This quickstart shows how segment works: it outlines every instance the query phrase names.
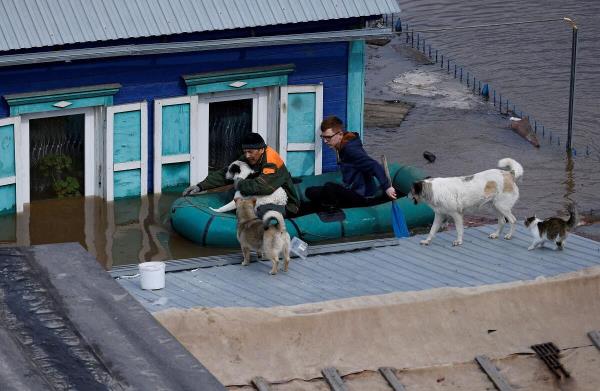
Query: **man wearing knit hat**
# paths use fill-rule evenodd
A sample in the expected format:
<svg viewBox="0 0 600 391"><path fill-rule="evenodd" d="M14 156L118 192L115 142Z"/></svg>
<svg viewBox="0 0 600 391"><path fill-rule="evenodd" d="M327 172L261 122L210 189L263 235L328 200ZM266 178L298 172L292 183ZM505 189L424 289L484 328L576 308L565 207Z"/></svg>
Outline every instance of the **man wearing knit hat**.
<svg viewBox="0 0 600 391"><path fill-rule="evenodd" d="M259 218L269 210L275 210L284 214L297 214L299 209L299 200L291 176L279 154L265 143L264 139L257 133L247 133L242 140L243 155L237 159L247 163L257 174L252 177L240 180L236 184L236 188L243 196L262 195L270 194L280 187L287 192L288 202L285 208L272 204L263 205L257 209L257 214ZM220 170L209 173L206 179L195 185L190 186L183 192L183 196L190 195L214 188L231 184L231 180L226 179L227 166Z"/></svg>

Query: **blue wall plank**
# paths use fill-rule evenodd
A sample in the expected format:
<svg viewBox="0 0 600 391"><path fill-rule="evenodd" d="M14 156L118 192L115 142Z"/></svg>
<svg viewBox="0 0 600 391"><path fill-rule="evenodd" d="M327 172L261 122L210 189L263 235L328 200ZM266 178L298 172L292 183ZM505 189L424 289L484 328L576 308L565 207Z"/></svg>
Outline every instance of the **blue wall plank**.
<svg viewBox="0 0 600 391"><path fill-rule="evenodd" d="M114 173L114 199L120 198L138 196L141 194L141 172L138 168L133 170L119 171Z"/></svg>
<svg viewBox="0 0 600 391"><path fill-rule="evenodd" d="M189 163L162 164L162 192L181 192L185 187L189 186L190 180L190 168Z"/></svg>
<svg viewBox="0 0 600 391"><path fill-rule="evenodd" d="M313 175L315 170L314 163L315 155L313 151L294 151L290 152L287 152L287 159L286 166L292 175L293 176L309 175Z"/></svg>
<svg viewBox="0 0 600 391"><path fill-rule="evenodd" d="M185 154L190 153L190 105L186 103L184 104L179 104L166 106L162 106L162 156L170 155Z"/></svg>
<svg viewBox="0 0 600 391"><path fill-rule="evenodd" d="M11 124L0 127L0 178L10 177L16 175L15 168L15 148L14 129L14 125Z"/></svg>
<svg viewBox="0 0 600 391"><path fill-rule="evenodd" d="M114 118L114 139L113 143L114 159L114 163L120 163L141 160L141 112L138 110L125 112L115 113Z"/></svg>
<svg viewBox="0 0 600 391"><path fill-rule="evenodd" d="M9 213L13 213L16 209L16 187L15 183L10 185L0 186L0 214Z"/></svg>
<svg viewBox="0 0 600 391"><path fill-rule="evenodd" d="M315 141L315 126L316 104L316 93L305 92L307 93L294 93L288 94L288 108L287 127L288 143L311 143Z"/></svg>

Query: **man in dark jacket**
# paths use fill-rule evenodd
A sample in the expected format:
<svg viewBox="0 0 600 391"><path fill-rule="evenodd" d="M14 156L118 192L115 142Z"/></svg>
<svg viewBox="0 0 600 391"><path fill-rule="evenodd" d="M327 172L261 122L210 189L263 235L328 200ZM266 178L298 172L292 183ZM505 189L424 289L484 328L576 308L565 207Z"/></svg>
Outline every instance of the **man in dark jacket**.
<svg viewBox="0 0 600 391"><path fill-rule="evenodd" d="M342 122L338 117L332 116L325 119L321 124L321 138L328 146L336 151L338 163L342 174L343 185L336 183L329 182L322 186L307 188L305 194L315 208L335 208L356 207L372 205L380 201L375 198L378 188L374 178L378 181L380 187L387 196L392 199L397 199L396 191L386 177L385 172L381 164L368 156L357 133L344 131Z"/></svg>
<svg viewBox="0 0 600 391"><path fill-rule="evenodd" d="M262 195L269 195L280 187L285 190L288 198L285 208L279 205L270 204L262 205L257 209L257 215L260 219L268 210L275 210L281 212L284 216L288 214L298 214L299 200L291 176L279 154L274 150L266 145L262 137L257 133L250 133L245 135L242 141L243 155L238 159L249 164L256 174L248 178L237 181L236 188L243 196ZM184 196L191 195L207 190L233 183L233 181L226 179L227 166L220 170L211 172L205 179L196 185L189 186L183 193Z"/></svg>

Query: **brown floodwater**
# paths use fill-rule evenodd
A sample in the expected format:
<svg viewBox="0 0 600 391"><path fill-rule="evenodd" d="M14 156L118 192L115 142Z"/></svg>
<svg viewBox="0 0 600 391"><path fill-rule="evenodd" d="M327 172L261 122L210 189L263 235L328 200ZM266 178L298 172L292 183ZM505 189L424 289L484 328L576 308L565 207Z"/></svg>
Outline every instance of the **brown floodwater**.
<svg viewBox="0 0 600 391"><path fill-rule="evenodd" d="M68 242L78 242L92 254L107 270L118 265L133 264L144 261L177 259L229 253L240 249L210 248L199 246L183 238L172 230L169 220L169 211L172 203L178 195L162 194L107 202L97 197L80 197L34 201L27 205L23 213L0 216L0 245L31 245Z"/></svg>

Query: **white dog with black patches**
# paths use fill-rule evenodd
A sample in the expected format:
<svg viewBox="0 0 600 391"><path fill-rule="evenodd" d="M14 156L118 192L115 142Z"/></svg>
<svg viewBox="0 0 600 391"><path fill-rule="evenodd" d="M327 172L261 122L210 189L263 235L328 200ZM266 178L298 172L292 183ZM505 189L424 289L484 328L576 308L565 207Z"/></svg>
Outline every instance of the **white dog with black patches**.
<svg viewBox="0 0 600 391"><path fill-rule="evenodd" d="M260 205L271 204L286 206L288 199L287 194L283 188L279 187L272 194L266 195L257 195L245 197L237 190L232 201L222 207L215 209L211 207L210 209L216 212L225 213L236 209L236 204L235 200L239 198L245 199L256 198L255 211ZM245 162L237 160L230 164L225 176L226 178L235 182L241 179L245 179L256 172Z"/></svg>
<svg viewBox="0 0 600 391"><path fill-rule="evenodd" d="M491 169L467 176L442 178L432 178L413 183L411 191L411 195L415 204L422 200L428 204L435 212L434 220L428 237L420 242L423 245L428 245L433 239L444 220L445 215L452 217L456 226L457 238L453 243L454 247L463 243L463 215L465 211L479 208L489 202L498 215L498 229L488 236L494 240L500 236L506 220L511 224L510 231L503 237L510 240L514 231L516 219L512 213L512 208L519 198L519 190L515 182L523 176L523 168L519 163L510 158L503 158L498 163L499 169ZM507 167L509 171L501 169Z"/></svg>

